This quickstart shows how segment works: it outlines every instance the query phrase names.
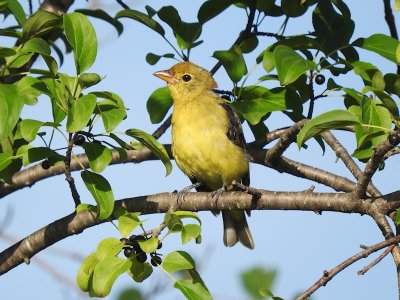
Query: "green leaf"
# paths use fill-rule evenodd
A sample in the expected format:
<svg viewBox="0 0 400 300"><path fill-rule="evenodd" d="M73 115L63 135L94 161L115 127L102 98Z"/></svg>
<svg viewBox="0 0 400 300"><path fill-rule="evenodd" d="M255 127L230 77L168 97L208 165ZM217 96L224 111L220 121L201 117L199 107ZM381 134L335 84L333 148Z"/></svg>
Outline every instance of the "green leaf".
<svg viewBox="0 0 400 300"><path fill-rule="evenodd" d="M8 0L8 5L7 5L9 9L14 16L17 21L19 26L22 27L24 24L26 20L26 15L20 3L16 0Z"/></svg>
<svg viewBox="0 0 400 300"><path fill-rule="evenodd" d="M351 125L355 125L360 124L356 116L348 111L344 110L334 110L322 114L314 118L307 123L300 131L297 138L297 142L299 149L305 141L314 136L322 132L327 130L340 128L345 127Z"/></svg>
<svg viewBox="0 0 400 300"><path fill-rule="evenodd" d="M25 52L30 52L47 55L50 55L51 52L50 47L46 41L41 38L39 38L35 37L35 38L30 39L23 45L22 50Z"/></svg>
<svg viewBox="0 0 400 300"><path fill-rule="evenodd" d="M195 239L201 234L201 228L199 225L195 224L188 224L184 226L183 227L181 234L182 243L183 245L189 242L190 240Z"/></svg>
<svg viewBox="0 0 400 300"><path fill-rule="evenodd" d="M156 89L150 96L147 102L146 106L152 123L155 124L159 123L163 120L170 109L172 107L173 101L169 91L168 86Z"/></svg>
<svg viewBox="0 0 400 300"><path fill-rule="evenodd" d="M203 24L212 19L225 10L231 5L238 1L228 0L208 0L203 3L198 12L197 16L200 23Z"/></svg>
<svg viewBox="0 0 400 300"><path fill-rule="evenodd" d="M136 139L137 140L146 147L150 149L154 155L158 157L163 163L166 169L166 176L168 176L172 170L172 165L171 163L167 152L163 145L156 140L153 136L148 134L143 131L136 129L130 129L126 131L126 134Z"/></svg>
<svg viewBox="0 0 400 300"><path fill-rule="evenodd" d="M105 98L97 104L97 108L100 113L106 132L110 132L116 128L122 121L126 116L126 109L123 101L117 94L110 92L94 92L93 94L100 98Z"/></svg>
<svg viewBox="0 0 400 300"><path fill-rule="evenodd" d="M98 143L91 143L85 142L82 146L84 149L89 161L89 165L91 170L96 173L100 173L109 165L112 160L112 154L111 150L104 146Z"/></svg>
<svg viewBox="0 0 400 300"><path fill-rule="evenodd" d="M178 289L185 295L187 299L194 300L201 300L212 299L212 297L210 293L204 284L200 282L191 281L187 280L178 280L174 283L174 287Z"/></svg>
<svg viewBox="0 0 400 300"><path fill-rule="evenodd" d="M67 120L67 132L76 132L81 130L86 127L91 117L96 106L96 96L92 94L88 94L80 97L77 99L72 101L71 105L68 111Z"/></svg>
<svg viewBox="0 0 400 300"><path fill-rule="evenodd" d="M282 45L278 45L273 52L275 63L277 71L281 85L286 85L291 83L298 79L301 75L305 73L306 71L316 69L316 64L312 61L306 60L294 50L289 47Z"/></svg>
<svg viewBox="0 0 400 300"><path fill-rule="evenodd" d="M349 43L349 41L353 34L355 26L354 22L351 18L350 13L346 5L341 1L319 1L313 12L312 17L312 21L315 31L314 33L320 45L321 50L328 54L334 53L338 49L345 48ZM340 31L340 35L336 34Z"/></svg>
<svg viewBox="0 0 400 300"><path fill-rule="evenodd" d="M79 77L79 84L82 89L85 89L94 85L95 85L101 81L101 77L96 73L82 73Z"/></svg>
<svg viewBox="0 0 400 300"><path fill-rule="evenodd" d="M36 120L28 119L26 119L21 121L19 125L20 127L20 131L22 136L26 141L30 142L34 140L39 130L44 123L40 121Z"/></svg>
<svg viewBox="0 0 400 300"><path fill-rule="evenodd" d="M168 272L174 272L183 270L187 270L194 269L195 267L195 263L192 257L187 253L183 251L174 251L176 252L169 253L163 260L162 265L164 269Z"/></svg>
<svg viewBox="0 0 400 300"><path fill-rule="evenodd" d="M30 164L44 159L54 155L57 155L57 153L50 149L46 147L32 147L27 145L27 146L23 152L23 165L26 166Z"/></svg>
<svg viewBox="0 0 400 300"><path fill-rule="evenodd" d="M97 207L90 204L84 203L82 203L78 205L75 209L76 213L78 214L83 212L86 211L96 212L97 208Z"/></svg>
<svg viewBox="0 0 400 300"><path fill-rule="evenodd" d="M153 65L155 65L162 57L167 58L173 58L176 56L172 53L167 53L163 55L159 55L152 53L148 53L146 56L146 60L148 64Z"/></svg>
<svg viewBox="0 0 400 300"><path fill-rule="evenodd" d="M62 23L62 18L58 15L54 13L43 10L39 10L34 13L31 17L27 19L23 26L23 35L22 40L25 41L32 37L39 37L45 35L50 32L56 32L61 27Z"/></svg>
<svg viewBox="0 0 400 300"><path fill-rule="evenodd" d="M174 214L178 216L182 219L185 218L191 218L197 220L201 226L201 220L196 213L189 211L175 211Z"/></svg>
<svg viewBox="0 0 400 300"><path fill-rule="evenodd" d="M135 20L143 24L163 36L165 35L165 32L161 25L157 22L147 15L138 11L129 9L125 9L125 10L120 11L116 14L115 18L117 19L122 18L130 18Z"/></svg>
<svg viewBox="0 0 400 300"><path fill-rule="evenodd" d="M132 265L128 273L132 278L134 280L137 282L142 282L146 279L152 274L153 270L153 269L149 263L141 263L137 261L136 257L133 256L128 259L132 261Z"/></svg>
<svg viewBox="0 0 400 300"><path fill-rule="evenodd" d="M73 13L67 13L63 15L65 35L72 48L73 48L76 68L78 74L80 74L86 70L91 67L95 60L97 53L97 39L95 31L92 25L85 15L75 12Z"/></svg>
<svg viewBox="0 0 400 300"><path fill-rule="evenodd" d="M16 83L18 91L19 97L23 99L25 104L30 105L35 105L38 101L38 96L42 94L40 87L44 87L43 86L42 82L35 78L30 76L25 76Z"/></svg>
<svg viewBox="0 0 400 300"><path fill-rule="evenodd" d="M94 269L92 284L91 296L101 297L105 297L109 294L114 283L117 278L122 274L128 271L133 263L130 260L122 259L118 257L109 257L99 262L98 262Z"/></svg>
<svg viewBox="0 0 400 300"><path fill-rule="evenodd" d="M376 53L389 60L398 64L400 63L399 50L400 52L400 43L398 40L386 35L382 34L374 34L369 37L364 39L365 38L358 39L352 44L362 48Z"/></svg>
<svg viewBox="0 0 400 300"><path fill-rule="evenodd" d="M9 84L0 84L0 137L0 141L1 141L8 137L11 133L17 123L21 113L24 103L23 99L19 96L17 90L17 86Z"/></svg>
<svg viewBox="0 0 400 300"><path fill-rule="evenodd" d="M138 212L132 213L134 212L130 213L126 213L122 215L118 218L118 229L120 233L123 237L128 237L134 230L134 229L142 223L138 217L142 213Z"/></svg>
<svg viewBox="0 0 400 300"><path fill-rule="evenodd" d="M301 101L299 95L291 89L277 88L271 90L267 90L259 96L252 99L246 99L238 102L230 103L234 110L240 113L250 124L255 125L259 123L264 116L271 112L276 111L282 111L290 109L299 110L301 106ZM245 87L249 90L256 86Z"/></svg>
<svg viewBox="0 0 400 300"><path fill-rule="evenodd" d="M228 75L233 82L237 83L247 72L246 64L239 46L235 46L230 49L223 51L214 51L213 57L217 59L224 67Z"/></svg>
<svg viewBox="0 0 400 300"><path fill-rule="evenodd" d="M123 30L123 25L118 21L114 18L109 15L108 13L103 10L99 9L77 9L76 12L79 12L85 15L100 19L107 22L108 23L113 26L117 31L119 36L121 34Z"/></svg>
<svg viewBox="0 0 400 300"><path fill-rule="evenodd" d="M271 51L265 50L267 51L264 51L262 63L263 67L268 73L272 71L275 67L274 53Z"/></svg>
<svg viewBox="0 0 400 300"><path fill-rule="evenodd" d="M272 290L276 277L276 271L262 268L256 267L246 271L241 274L241 278L245 289L251 297L253 299L265 299L265 294L264 296L266 290Z"/></svg>
<svg viewBox="0 0 400 300"><path fill-rule="evenodd" d="M179 232L181 231L183 227L183 222L182 224L181 218L174 213L167 212L164 217L164 221L166 224L169 230L173 232Z"/></svg>
<svg viewBox="0 0 400 300"><path fill-rule="evenodd" d="M105 239L104 239L98 244L96 252L97 257L99 261L103 260L109 257L113 257L119 254L123 248L124 247L124 243L119 240L115 238L107 238Z"/></svg>
<svg viewBox="0 0 400 300"><path fill-rule="evenodd" d="M113 210L114 206L114 198L112 190L110 185L106 179L103 176L86 170L81 172L81 176L88 190L89 190L96 202L98 207L98 211L97 216L99 220L104 220L108 218L111 214Z"/></svg>
<svg viewBox="0 0 400 300"><path fill-rule="evenodd" d="M159 244L159 242L158 238L152 236L152 237L146 240L138 240L140 247L145 253L151 253L156 251Z"/></svg>
<svg viewBox="0 0 400 300"><path fill-rule="evenodd" d="M13 156L7 153L0 153L0 171L4 170L6 168L11 164L13 160Z"/></svg>
<svg viewBox="0 0 400 300"><path fill-rule="evenodd" d="M80 289L85 292L88 292L92 283L93 273L95 267L99 261L98 261L96 253L93 253L88 256L87 256L77 272L76 282Z"/></svg>

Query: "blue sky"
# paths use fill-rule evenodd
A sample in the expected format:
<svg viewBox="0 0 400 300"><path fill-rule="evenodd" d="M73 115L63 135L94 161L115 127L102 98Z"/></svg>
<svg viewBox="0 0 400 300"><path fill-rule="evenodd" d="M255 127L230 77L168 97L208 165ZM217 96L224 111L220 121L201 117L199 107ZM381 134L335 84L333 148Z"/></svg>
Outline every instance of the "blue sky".
<svg viewBox="0 0 400 300"><path fill-rule="evenodd" d="M247 299L240 285L239 273L249 268L257 266L278 270L278 275L274 293L287 300L312 285L326 269L330 269L359 251L359 244L370 245L382 241L382 235L370 217L323 212L322 216L309 212L254 211L249 221L256 247L253 252L239 245L232 248L224 248L222 241L222 220L207 212L200 213L203 223L203 243L199 245L192 244L181 246L178 237L168 238L162 247L165 252L181 249L190 252L197 260L203 278L215 299ZM139 23L124 18L125 32L118 38L112 27L100 21L93 21L98 34L99 44L98 56L95 64L89 71L98 73L105 78L96 89L113 91L121 96L129 109L128 118L118 129L138 128L151 133L159 126L150 123L146 109L146 101L152 91L165 84L152 75L155 71L168 68L176 62L163 59L155 66L148 65L144 58L148 52L161 54L172 51L161 37ZM0 281L1 299L86 299L86 295L81 294L72 286L57 279L45 269L43 262L73 282L80 264L79 260L66 257L65 251L80 254L84 257L94 251L98 242L105 237L120 237L112 224L103 224L60 242L34 257L30 265L22 265L3 276ZM20 239L51 222L68 214L73 210L73 202L64 176L57 176L12 194L0 201L0 220L8 216L2 228L9 236ZM373 260L373 256L353 265L340 274L315 294L314 299L393 299L397 297L396 274L394 264L389 256L362 277L355 273ZM165 178L165 170L159 160L140 164L127 164L109 167L103 174L111 183L116 199L179 190L188 185L189 181L175 165L171 175ZM218 18L207 23L203 31L204 44L192 51L190 60L210 70L217 61L212 57L213 51L228 49L247 22L243 10L232 7ZM389 33L384 21L382 1L347 1L357 26L353 39L377 33ZM297 191L307 189L313 182L292 177L263 167L251 165L251 180L254 187L279 191L284 190ZM308 151L300 150L294 145L284 154L289 157L346 176L351 176L329 149L324 155L316 143L310 141ZM397 159L390 160L383 172L378 173L374 181L383 193L398 190ZM167 292L151 299L182 299L181 294L172 288L173 283L161 270L155 270L154 277L138 286L149 291L159 280L165 283ZM202 1L171 1L167 3L177 7L184 21L195 22L197 11ZM310 14L290 21L286 33L297 34L312 30ZM42 99L37 106L24 111L24 117L45 119L48 111L46 100ZM373 54L363 53L362 58L375 64L384 72L395 72L395 66ZM343 106L342 98L331 96L317 103L317 113ZM117 280L111 295L106 299L114 299L122 289L135 285L126 275ZM291 122L282 114L276 113L266 122L270 129L286 126ZM159 1L127 1L132 8L143 11L146 4L158 9L168 2ZM255 63L255 57L266 47L272 43L272 39L260 39L259 48L251 55L245 56L249 70ZM220 88L228 91L232 86L222 67L215 76ZM277 32L283 20L268 18L260 29L269 32ZM80 180L79 173L74 173L83 202L94 202ZM163 215L144 216L146 229L156 226L162 221ZM351 134L338 135L350 151L354 150L355 142ZM73 64L70 56L60 70L73 75ZM349 77L346 81L346 86L359 87L361 83L359 78ZM253 84L263 71L260 65L246 84ZM9 241L0 238L0 250L9 246ZM160 140L170 144L170 130ZM315 192L331 191L326 187L317 185ZM106 2L105 8L115 11L117 7ZM252 141L252 134L246 129L247 141Z"/></svg>

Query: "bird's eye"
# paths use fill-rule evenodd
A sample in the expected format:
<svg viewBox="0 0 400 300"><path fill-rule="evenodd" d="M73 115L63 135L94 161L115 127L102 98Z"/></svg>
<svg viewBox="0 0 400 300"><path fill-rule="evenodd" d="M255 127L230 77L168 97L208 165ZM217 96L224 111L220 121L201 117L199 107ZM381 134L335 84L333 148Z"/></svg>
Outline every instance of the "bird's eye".
<svg viewBox="0 0 400 300"><path fill-rule="evenodd" d="M183 75L182 79L186 82L190 81L192 78L190 75L186 74L184 75Z"/></svg>

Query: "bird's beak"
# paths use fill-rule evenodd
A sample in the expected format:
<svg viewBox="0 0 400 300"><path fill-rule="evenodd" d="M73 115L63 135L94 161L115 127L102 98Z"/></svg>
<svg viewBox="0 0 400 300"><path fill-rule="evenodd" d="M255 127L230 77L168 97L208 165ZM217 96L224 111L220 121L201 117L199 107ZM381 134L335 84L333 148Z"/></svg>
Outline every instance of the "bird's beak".
<svg viewBox="0 0 400 300"><path fill-rule="evenodd" d="M178 82L178 80L172 75L170 70L164 70L162 71L158 71L153 74L155 76L165 81L169 84L174 84Z"/></svg>

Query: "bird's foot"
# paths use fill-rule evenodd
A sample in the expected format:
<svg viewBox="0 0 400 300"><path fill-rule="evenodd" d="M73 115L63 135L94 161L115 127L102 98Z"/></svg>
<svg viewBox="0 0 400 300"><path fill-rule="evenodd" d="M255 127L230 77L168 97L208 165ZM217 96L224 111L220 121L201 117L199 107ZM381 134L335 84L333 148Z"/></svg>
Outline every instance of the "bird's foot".
<svg viewBox="0 0 400 300"><path fill-rule="evenodd" d="M226 191L226 187L222 187L220 188L214 192L212 198L215 199L216 204L217 203L219 198L223 193L224 192Z"/></svg>
<svg viewBox="0 0 400 300"><path fill-rule="evenodd" d="M177 199L178 205L179 205L183 204L185 195L190 192L193 188L197 188L197 187L201 186L201 183L195 183L193 184L188 186L184 188L180 191L177 194Z"/></svg>

